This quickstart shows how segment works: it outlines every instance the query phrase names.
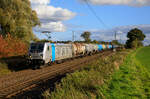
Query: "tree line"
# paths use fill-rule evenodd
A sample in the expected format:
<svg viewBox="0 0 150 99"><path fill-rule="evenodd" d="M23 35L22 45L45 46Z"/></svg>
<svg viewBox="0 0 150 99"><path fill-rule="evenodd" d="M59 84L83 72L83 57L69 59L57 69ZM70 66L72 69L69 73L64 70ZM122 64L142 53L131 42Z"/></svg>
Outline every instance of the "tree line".
<svg viewBox="0 0 150 99"><path fill-rule="evenodd" d="M127 34L127 36L128 40L127 40L125 45L123 45L127 48L137 48L143 46L143 42L142 42L146 36L145 35L142 31L143 30L141 30L137 28L133 28L135 29L131 29ZM84 38L84 42L89 43L87 42L93 43L91 42L98 43L99 43L101 42L94 40L95 41L91 41L90 37L91 35L91 33L87 31L83 33L82 32L81 37ZM122 46L122 44L121 44L116 40L112 40L114 41L107 43L109 42L103 42L103 44L114 44Z"/></svg>

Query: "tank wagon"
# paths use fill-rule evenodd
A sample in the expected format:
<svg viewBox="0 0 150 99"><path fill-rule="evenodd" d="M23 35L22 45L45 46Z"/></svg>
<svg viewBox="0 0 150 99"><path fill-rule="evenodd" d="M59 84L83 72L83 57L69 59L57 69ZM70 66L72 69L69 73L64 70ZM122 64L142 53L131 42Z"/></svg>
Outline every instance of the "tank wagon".
<svg viewBox="0 0 150 99"><path fill-rule="evenodd" d="M85 45L81 43L73 43L72 46L72 53L74 57L76 56L80 56L85 54Z"/></svg>
<svg viewBox="0 0 150 99"><path fill-rule="evenodd" d="M98 52L102 50L109 49L111 49L116 46L108 45L92 44L83 44L79 43L63 44L55 44L46 42L40 43L42 42L34 42L36 43L31 43L30 46L28 54L28 58L27 59L29 64L31 65L35 65L35 66L39 65L50 64L54 62L59 62L66 59L77 57L81 56L90 55L94 53Z"/></svg>

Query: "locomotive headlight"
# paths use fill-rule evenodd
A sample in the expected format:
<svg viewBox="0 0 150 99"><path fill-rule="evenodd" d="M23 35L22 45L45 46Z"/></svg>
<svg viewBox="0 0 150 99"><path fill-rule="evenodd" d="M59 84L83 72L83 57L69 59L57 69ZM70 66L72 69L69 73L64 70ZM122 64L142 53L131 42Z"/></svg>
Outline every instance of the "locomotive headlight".
<svg viewBox="0 0 150 99"><path fill-rule="evenodd" d="M28 57L31 58L32 58L31 54L29 54Z"/></svg>

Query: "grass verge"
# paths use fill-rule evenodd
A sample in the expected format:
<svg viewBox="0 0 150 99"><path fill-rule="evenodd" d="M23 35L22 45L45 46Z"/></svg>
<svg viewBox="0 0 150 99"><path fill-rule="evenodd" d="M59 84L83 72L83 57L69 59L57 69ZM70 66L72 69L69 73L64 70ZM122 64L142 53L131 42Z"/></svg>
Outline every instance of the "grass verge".
<svg viewBox="0 0 150 99"><path fill-rule="evenodd" d="M120 70L114 73L110 81L109 81L102 86L100 91L103 93L106 98L107 99L150 99L150 75L149 71L150 71L148 66L150 66L150 61L147 61L150 59L146 59L150 57L150 47L143 47L145 48L140 48L130 54L126 59L124 63L120 68Z"/></svg>
<svg viewBox="0 0 150 99"><path fill-rule="evenodd" d="M137 52L135 58L136 56L137 61L139 61L141 65L145 66L150 72L150 47L143 47L145 48L140 48Z"/></svg>
<svg viewBox="0 0 150 99"><path fill-rule="evenodd" d="M44 97L48 99L86 99L97 98L97 99L101 98L105 98L104 94L102 93L101 89L102 84L106 83L108 79L110 79L112 73L117 69L119 69L119 65L124 62L123 61L128 52L129 51L121 51L123 52L118 52L114 54L107 56L105 56L101 57L92 63L87 66L83 68L79 71L77 71L71 74L69 74L64 78L61 80L61 84L56 84L56 90L50 94L48 89L43 95Z"/></svg>

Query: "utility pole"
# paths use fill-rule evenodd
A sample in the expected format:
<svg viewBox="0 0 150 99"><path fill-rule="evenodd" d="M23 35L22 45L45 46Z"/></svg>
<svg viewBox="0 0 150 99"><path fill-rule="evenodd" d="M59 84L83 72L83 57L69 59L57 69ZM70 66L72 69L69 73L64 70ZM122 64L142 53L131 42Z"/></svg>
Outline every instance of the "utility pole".
<svg viewBox="0 0 150 99"><path fill-rule="evenodd" d="M117 40L117 32L115 30L115 40Z"/></svg>
<svg viewBox="0 0 150 99"><path fill-rule="evenodd" d="M75 40L75 33L76 32L72 31L72 42L76 41Z"/></svg>

